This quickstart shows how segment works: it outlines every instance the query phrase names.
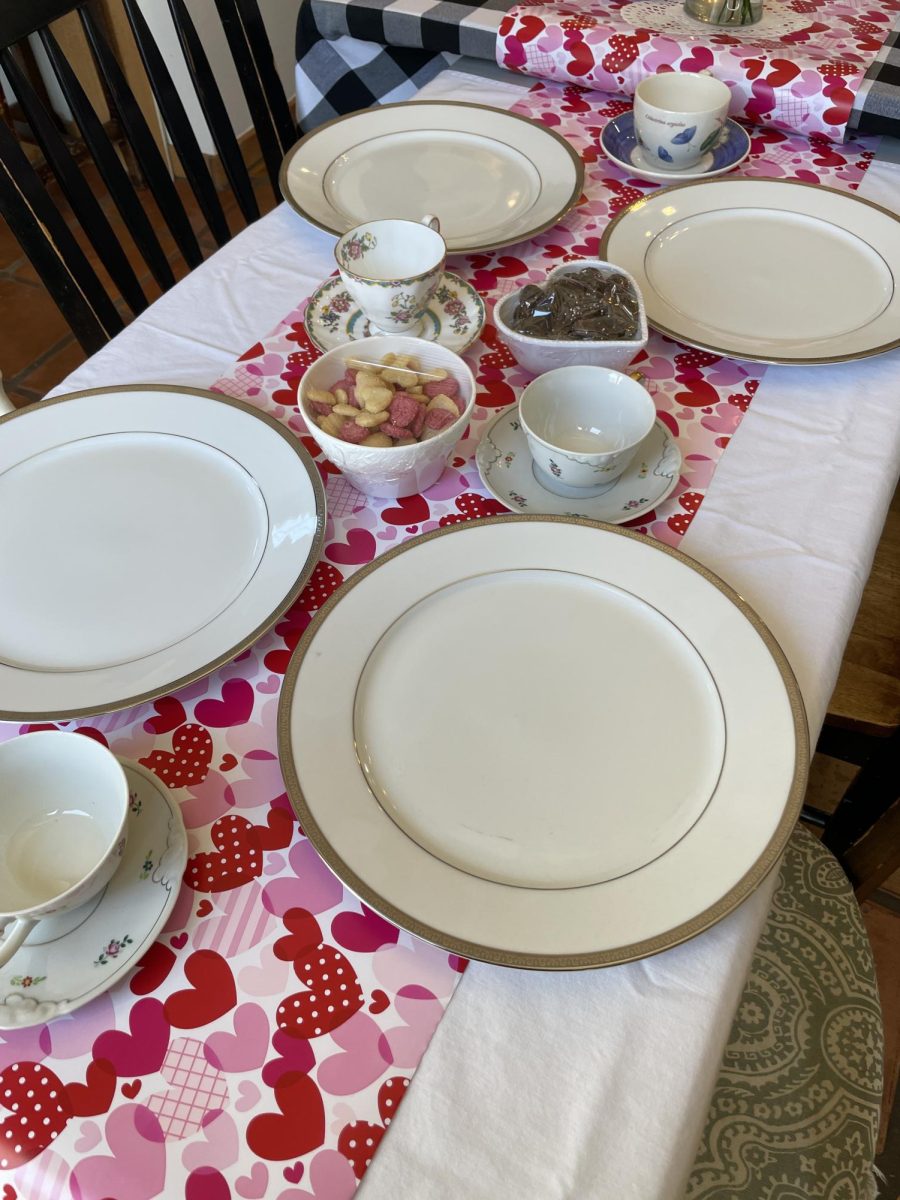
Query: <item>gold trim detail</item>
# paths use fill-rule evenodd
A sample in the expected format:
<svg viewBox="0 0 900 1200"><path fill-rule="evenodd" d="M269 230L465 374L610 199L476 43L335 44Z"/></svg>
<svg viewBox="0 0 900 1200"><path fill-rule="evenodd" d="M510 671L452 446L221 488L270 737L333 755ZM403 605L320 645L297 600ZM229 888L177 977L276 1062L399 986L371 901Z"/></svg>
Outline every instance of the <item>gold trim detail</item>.
<svg viewBox="0 0 900 1200"><path fill-rule="evenodd" d="M647 202L656 198L698 186L708 187L725 184L778 185L809 188L834 194L843 200L863 205L880 213L900 225L900 216L880 205L857 195L822 185L793 180L738 176L724 176L717 178L695 180L660 189L634 202L619 212L608 224L601 239L598 257L607 260L609 244L614 228L625 218L644 207ZM646 295L644 299L648 322L652 328L682 344L740 360L775 365L823 365L854 361L885 353L900 347L900 336L879 346L849 354L820 357L788 357L756 355L698 340L685 338L683 331L673 330L652 319ZM898 281L894 278L895 294Z"/></svg>
<svg viewBox="0 0 900 1200"><path fill-rule="evenodd" d="M412 100L363 109L340 116L323 123L301 137L284 158L279 175L279 187L282 197L295 212L315 227L340 238L349 231L322 223L310 215L290 192L287 185L288 168L292 160L305 144L324 130L366 114L402 108L408 111L413 107L446 107L486 111L528 124L560 143L572 161L575 172L575 182L572 192L563 206L547 221L539 226L507 239L484 245L473 245L448 249L449 255L487 252L524 242L555 226L576 206L582 193L585 173L583 160L571 144L560 134L546 126L527 117L487 105L456 101L424 101ZM373 217L369 220L386 219Z"/></svg>
<svg viewBox="0 0 900 1200"><path fill-rule="evenodd" d="M281 692L278 715L278 743L279 759L288 794L303 831L330 869L365 903L404 929L456 955L509 967L542 970L577 970L616 965L657 954L694 937L720 921L742 903L780 861L781 855L801 810L809 768L809 731L804 705L796 678L779 643L760 617L740 595L713 572L684 553L631 530L587 519L533 514L513 514L445 527L414 538L384 553L361 568L329 597L302 635L290 661ZM514 522L542 522L580 526L639 541L654 551L671 556L694 571L725 595L751 624L767 647L782 677L792 716L796 750L793 776L780 821L766 847L738 883L719 900L697 916L654 938L606 950L575 955L549 955L512 952L458 938L419 921L414 915L404 912L375 893L336 852L320 829L304 797L294 763L290 730L292 705L300 667L321 626L346 592L384 563L426 541L449 535L458 535L471 528Z"/></svg>
<svg viewBox="0 0 900 1200"><path fill-rule="evenodd" d="M316 529L308 557L296 580L274 610L251 632L234 645L200 668L147 692L101 704L63 711L55 710L38 712L0 709L0 720L34 722L86 717L124 710L175 691L206 677L219 667L235 658L269 630L300 594L318 561L324 543L326 515L325 491L315 464L297 437L282 424L269 415L236 398L189 386L157 384L133 384L88 389L36 402L0 417L0 426L53 406L90 396L136 392L154 391L194 395L241 410L247 415L262 421L281 437L295 453L312 486L315 501Z"/></svg>

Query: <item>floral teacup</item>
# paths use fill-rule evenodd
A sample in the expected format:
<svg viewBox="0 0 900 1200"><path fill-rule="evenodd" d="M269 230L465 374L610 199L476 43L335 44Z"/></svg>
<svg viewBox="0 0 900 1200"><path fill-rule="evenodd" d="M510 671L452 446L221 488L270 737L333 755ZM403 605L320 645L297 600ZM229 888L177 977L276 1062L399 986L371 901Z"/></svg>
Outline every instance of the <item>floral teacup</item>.
<svg viewBox="0 0 900 1200"><path fill-rule="evenodd" d="M622 475L656 421L655 404L645 388L629 376L608 368L585 365L550 370L532 381L520 395L519 416L533 460L533 470L538 483L557 495L582 498L598 495L607 490Z"/></svg>
<svg viewBox="0 0 900 1200"><path fill-rule="evenodd" d="M716 142L727 117L731 94L727 84L703 73L667 72L648 77L637 86L634 98L634 119L636 136L646 156L656 168L664 170L686 170L696 165Z"/></svg>
<svg viewBox="0 0 900 1200"><path fill-rule="evenodd" d="M40 919L67 912L89 901L107 884L119 865L125 845L129 800L127 777L113 753L91 738L53 730L28 733L0 744L0 967L11 958Z"/></svg>
<svg viewBox="0 0 900 1200"><path fill-rule="evenodd" d="M446 244L440 234L437 218L426 215L421 222L397 219L371 221L357 226L342 236L335 247L335 254L341 278L369 321L372 333L418 333L426 310L442 278L446 256Z"/></svg>

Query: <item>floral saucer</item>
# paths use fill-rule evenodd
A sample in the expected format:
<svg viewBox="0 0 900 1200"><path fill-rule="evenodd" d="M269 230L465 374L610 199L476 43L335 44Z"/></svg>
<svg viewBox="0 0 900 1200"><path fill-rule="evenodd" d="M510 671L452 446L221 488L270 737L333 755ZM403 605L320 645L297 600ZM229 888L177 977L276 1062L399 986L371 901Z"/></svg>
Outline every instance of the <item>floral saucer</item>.
<svg viewBox="0 0 900 1200"><path fill-rule="evenodd" d="M629 174L649 181L672 184L725 174L739 165L749 155L751 144L749 134L733 120L728 118L712 148L689 170L663 171L646 156L636 137L633 111L628 111L608 122L601 133L600 144L606 156Z"/></svg>
<svg viewBox="0 0 900 1200"><path fill-rule="evenodd" d="M76 910L42 921L0 972L0 1030L39 1025L55 1017L75 1011L106 990L136 965L156 938L175 904L187 859L187 838L175 792L170 792L152 773L135 763L122 760L129 786L130 807L127 843L120 866L104 891Z"/></svg>
<svg viewBox="0 0 900 1200"><path fill-rule="evenodd" d="M476 452L476 463L487 490L509 509L544 515L582 517L617 524L629 521L653 509L671 493L678 481L682 463L682 454L670 432L658 419L624 474L601 493L576 500L549 492L539 481L515 407L500 414L485 430Z"/></svg>
<svg viewBox="0 0 900 1200"><path fill-rule="evenodd" d="M477 339L485 323L484 301L471 285L453 273L445 272L425 315L422 330L417 336L439 343L456 353L461 353ZM345 287L339 275L325 281L313 294L307 306L305 317L306 330L311 341L323 352L370 335L370 324Z"/></svg>

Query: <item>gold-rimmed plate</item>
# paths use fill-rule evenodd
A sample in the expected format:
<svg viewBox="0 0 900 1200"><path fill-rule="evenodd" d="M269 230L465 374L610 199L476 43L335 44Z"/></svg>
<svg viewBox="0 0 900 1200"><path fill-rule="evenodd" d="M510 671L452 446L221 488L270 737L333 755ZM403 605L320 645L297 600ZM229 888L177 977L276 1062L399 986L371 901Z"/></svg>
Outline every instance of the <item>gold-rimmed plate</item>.
<svg viewBox="0 0 900 1200"><path fill-rule="evenodd" d="M666 949L703 931L738 905L775 865L801 806L808 761L806 721L796 682L774 638L747 605L716 577L677 551L616 527L558 517L516 516L473 522L424 535L383 555L327 601L305 633L289 665L279 713L279 748L286 784L303 829L332 870L366 903L403 927L460 955L517 967L570 970L624 962Z"/></svg>
<svg viewBox="0 0 900 1200"><path fill-rule="evenodd" d="M578 201L584 183L584 165L573 147L558 133L528 118L490 107L460 102L413 101L378 106L331 120L303 137L284 159L280 179L282 194L294 210L317 227L339 235L362 222L382 218L420 219L427 213L437 215L450 253L490 250L521 242L555 225Z"/></svg>
<svg viewBox="0 0 900 1200"><path fill-rule="evenodd" d="M627 269L639 283L650 326L680 342L719 354L787 366L847 361L879 354L900 346L900 217L851 193L793 181L733 177L690 182L655 192L624 209L605 229L599 256Z"/></svg>
<svg viewBox="0 0 900 1200"><path fill-rule="evenodd" d="M80 716L129 707L201 678L245 649L294 601L314 567L324 537L325 497L319 474L299 440L278 422L239 400L186 387L138 385L82 391L36 404L0 418L0 561L4 565L0 598L0 720L30 720Z"/></svg>

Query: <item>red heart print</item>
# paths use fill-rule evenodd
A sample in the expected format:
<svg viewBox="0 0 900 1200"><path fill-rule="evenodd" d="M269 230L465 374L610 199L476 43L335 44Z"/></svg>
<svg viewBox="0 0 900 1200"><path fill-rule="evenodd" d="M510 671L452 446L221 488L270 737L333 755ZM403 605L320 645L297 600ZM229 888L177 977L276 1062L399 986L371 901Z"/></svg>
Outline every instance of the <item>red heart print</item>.
<svg viewBox="0 0 900 1200"><path fill-rule="evenodd" d="M273 850L286 848L290 843L293 837L294 819L292 812L284 808L272 806L268 814L266 826L254 826L257 836L257 841L262 850Z"/></svg>
<svg viewBox="0 0 900 1200"><path fill-rule="evenodd" d="M430 517L430 509L428 503L421 495L415 495L400 498L395 507L389 507L382 511L382 519L387 523L399 526L421 524Z"/></svg>
<svg viewBox="0 0 900 1200"><path fill-rule="evenodd" d="M508 512L505 506L493 499L487 499L474 493L463 493L455 502L459 514L450 514L441 518L439 523L442 527L488 516L503 514Z"/></svg>
<svg viewBox="0 0 900 1200"><path fill-rule="evenodd" d="M314 611L321 607L335 590L343 583L343 574L330 564L320 561L316 566L311 576L299 597L298 604L301 609L309 611Z"/></svg>
<svg viewBox="0 0 900 1200"><path fill-rule="evenodd" d="M17 1193L11 1184L5 1184L3 1188L2 1200L17 1200Z"/></svg>
<svg viewBox="0 0 900 1200"><path fill-rule="evenodd" d="M140 1091L142 1085L140 1079L136 1079L122 1084L122 1093L129 1099L134 1099Z"/></svg>
<svg viewBox="0 0 900 1200"><path fill-rule="evenodd" d="M292 962L306 950L319 944L322 940L321 929L315 917L306 909L297 907L286 910L281 920L289 933L277 940L274 946L274 953L280 960Z"/></svg>
<svg viewBox="0 0 900 1200"><path fill-rule="evenodd" d="M96 1059L88 1064L84 1083L72 1082L65 1086L72 1115L78 1117L89 1117L99 1115L108 1111L114 1098L116 1086L116 1074L111 1063L104 1059Z"/></svg>
<svg viewBox="0 0 900 1200"><path fill-rule="evenodd" d="M0 1073L0 1103L12 1112L0 1124L0 1169L12 1169L29 1161L53 1142L66 1126L72 1114L69 1099L64 1087L56 1075L43 1064L22 1062L13 1064Z"/></svg>
<svg viewBox="0 0 900 1200"><path fill-rule="evenodd" d="M363 904L361 913L341 912L334 919L331 926L332 937L341 946L352 951L371 953L383 945L396 943L399 937L399 931L397 927Z"/></svg>
<svg viewBox="0 0 900 1200"><path fill-rule="evenodd" d="M372 533L367 530L355 528L347 531L347 542L334 542L326 548L325 552L328 559L334 562L346 565L360 565L371 561L375 558L376 541Z"/></svg>
<svg viewBox="0 0 900 1200"><path fill-rule="evenodd" d="M286 1181L292 1184L299 1184L304 1174L304 1166L302 1162L298 1161L289 1167L285 1167L283 1171L283 1175Z"/></svg>
<svg viewBox="0 0 900 1200"><path fill-rule="evenodd" d="M538 37L546 28L545 22L539 17L529 14L521 17L519 21L519 26L516 37L522 42L526 43Z"/></svg>
<svg viewBox="0 0 900 1200"><path fill-rule="evenodd" d="M698 369L714 365L721 361L721 356L698 348L690 348L675 355L674 360L676 366L681 374L694 369Z"/></svg>
<svg viewBox="0 0 900 1200"><path fill-rule="evenodd" d="M332 1032L346 1021L362 1007L364 999L355 970L342 953L335 948L321 942L294 959L294 971L308 990L287 996L276 1009L277 1026L293 1037L308 1039Z"/></svg>
<svg viewBox="0 0 900 1200"><path fill-rule="evenodd" d="M200 725L188 723L181 726L173 735L173 752L155 750L146 757L139 760L141 764L150 770L169 788L179 788L201 783L207 776L211 764L213 747L212 738L208 731Z"/></svg>
<svg viewBox="0 0 900 1200"><path fill-rule="evenodd" d="M345 1126L338 1137L338 1150L351 1164L354 1173L358 1180L362 1178L385 1132L384 1127L363 1121L356 1121Z"/></svg>
<svg viewBox="0 0 900 1200"><path fill-rule="evenodd" d="M237 361L242 362L263 356L265 349L261 342L258 342L243 354L240 357Z"/></svg>
<svg viewBox="0 0 900 1200"><path fill-rule="evenodd" d="M260 876L263 868L263 858L257 828L244 818L232 813L216 819L209 832L217 852L198 852L189 859L184 878L187 885L198 892L215 893L238 887Z"/></svg>
<svg viewBox="0 0 900 1200"><path fill-rule="evenodd" d="M628 35L614 34L609 39L609 50L601 60L600 65L605 72L614 75L619 74L632 64L638 56L640 47L636 38Z"/></svg>
<svg viewBox="0 0 900 1200"><path fill-rule="evenodd" d="M379 1090L377 1100L379 1114L383 1123L387 1127L390 1123L406 1093L410 1082L408 1078L403 1076L394 1076L383 1083Z"/></svg>
<svg viewBox="0 0 900 1200"><path fill-rule="evenodd" d="M260 1158L275 1161L297 1158L320 1146L325 1138L325 1114L321 1094L315 1082L304 1073L288 1072L280 1078L274 1090L279 1113L266 1113L255 1116L248 1125L246 1135L247 1143L252 1152Z"/></svg>
<svg viewBox="0 0 900 1200"><path fill-rule="evenodd" d="M790 60L772 58L771 63L772 68L764 80L774 89L783 87L792 82L801 72L801 67Z"/></svg>
<svg viewBox="0 0 900 1200"><path fill-rule="evenodd" d="M176 949L181 950L187 943L189 937L186 931L170 938L170 944Z"/></svg>
<svg viewBox="0 0 900 1200"><path fill-rule="evenodd" d="M219 771L222 773L232 770L238 764L238 760L233 754L227 753L224 756L219 766Z"/></svg>
<svg viewBox="0 0 900 1200"><path fill-rule="evenodd" d="M147 998L135 1004L129 1015L130 1034L120 1030L110 1030L100 1035L94 1042L92 1052L95 1060L107 1059L119 1077L130 1077L146 1075L157 1071L162 1064L169 1042L170 1026L162 1003L154 998Z"/></svg>
<svg viewBox="0 0 900 1200"><path fill-rule="evenodd" d="M194 712L196 719L205 725L215 728L225 728L245 724L252 714L255 696L253 687L246 679L232 679L223 683L221 699L206 698L196 705Z"/></svg>
<svg viewBox="0 0 900 1200"><path fill-rule="evenodd" d="M165 980L175 963L176 957L170 948L160 942L155 942L143 957L136 972L130 982L131 991L137 995L146 995L152 992Z"/></svg>
<svg viewBox="0 0 900 1200"><path fill-rule="evenodd" d="M225 959L215 951L202 949L193 952L185 962L185 975L192 987L173 993L165 1002L165 1016L173 1027L182 1029L199 1027L218 1019L235 1006L237 997L234 979L231 968Z"/></svg>
<svg viewBox="0 0 900 1200"><path fill-rule="evenodd" d="M290 1072L309 1073L316 1064L315 1054L307 1041L292 1037L277 1028L272 1037L272 1047L281 1056L266 1063L262 1071L262 1080L268 1087L276 1088L281 1077Z"/></svg>
<svg viewBox="0 0 900 1200"><path fill-rule="evenodd" d="M200 903L196 911L196 916L201 919L210 914L213 910L213 906L208 899L203 899Z"/></svg>
<svg viewBox="0 0 900 1200"><path fill-rule="evenodd" d="M718 393L714 387L703 379L694 379L687 382L688 390L676 393L674 397L674 403L693 408L703 408L709 406L715 406L719 401Z"/></svg>
<svg viewBox="0 0 900 1200"><path fill-rule="evenodd" d="M668 518L667 523L672 530L677 533L683 535L689 527L692 519L692 515L687 513L677 513Z"/></svg>
<svg viewBox="0 0 900 1200"><path fill-rule="evenodd" d="M368 1008L369 1012L376 1015L386 1010L390 1003L388 995L382 989L375 989L372 994L372 998Z"/></svg>
<svg viewBox="0 0 900 1200"><path fill-rule="evenodd" d="M696 513L703 499L703 494L693 491L685 491L679 498L679 502L686 511L692 514Z"/></svg>
<svg viewBox="0 0 900 1200"><path fill-rule="evenodd" d="M161 735L171 732L186 721L186 714L182 704L176 699L172 697L164 697L153 702L157 715L146 720L143 727L146 732Z"/></svg>

